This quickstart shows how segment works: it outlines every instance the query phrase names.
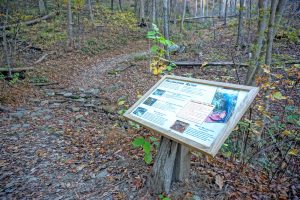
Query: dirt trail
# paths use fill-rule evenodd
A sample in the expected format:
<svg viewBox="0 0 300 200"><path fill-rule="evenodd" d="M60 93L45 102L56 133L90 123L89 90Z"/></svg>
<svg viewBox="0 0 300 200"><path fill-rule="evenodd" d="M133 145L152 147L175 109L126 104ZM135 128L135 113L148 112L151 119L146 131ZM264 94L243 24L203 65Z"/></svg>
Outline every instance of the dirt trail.
<svg viewBox="0 0 300 200"><path fill-rule="evenodd" d="M94 63L90 68L86 69L85 70L82 74L80 79L78 81L74 81L74 83L73 87L79 87L84 89L94 87L98 85L99 84L99 80L101 80L101 76L105 76L105 73L109 71L119 67L118 64L128 61L134 60L135 58L147 55L149 53L145 51L138 51L140 52L136 52L127 54L122 54L115 57L111 57L101 60L97 60L95 65Z"/></svg>

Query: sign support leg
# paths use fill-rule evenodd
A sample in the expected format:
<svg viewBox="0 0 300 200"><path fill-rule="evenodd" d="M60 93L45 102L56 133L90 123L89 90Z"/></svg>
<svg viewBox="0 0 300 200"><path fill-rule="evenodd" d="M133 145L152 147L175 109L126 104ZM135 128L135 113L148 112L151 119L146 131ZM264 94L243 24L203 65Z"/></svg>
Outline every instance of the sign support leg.
<svg viewBox="0 0 300 200"><path fill-rule="evenodd" d="M181 181L187 178L189 174L190 164L190 154L188 148L176 142L164 137L161 137L160 146L154 163L150 177L149 184L151 190L156 194L160 194L164 192L169 193L171 186L172 181Z"/></svg>

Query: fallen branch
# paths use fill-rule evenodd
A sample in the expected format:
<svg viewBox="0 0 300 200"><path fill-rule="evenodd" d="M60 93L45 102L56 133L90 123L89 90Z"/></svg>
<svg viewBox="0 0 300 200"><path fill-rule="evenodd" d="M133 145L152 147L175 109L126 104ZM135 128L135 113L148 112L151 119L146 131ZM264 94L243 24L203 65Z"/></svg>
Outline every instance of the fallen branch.
<svg viewBox="0 0 300 200"><path fill-rule="evenodd" d="M198 19L207 19L211 18L216 19L221 19L224 17L216 16L204 16L200 17L196 17L186 18L185 19L184 21L187 22L191 22ZM227 18L236 17L238 16L236 15L230 15L232 16L227 16ZM169 20L170 22L174 22L174 20ZM181 21L181 19L177 19L177 21Z"/></svg>
<svg viewBox="0 0 300 200"><path fill-rule="evenodd" d="M31 67L25 67L23 68L11 68L13 69L5 68L0 68L0 73L5 72L9 72L11 70L12 73L22 72L30 70L32 70L35 68Z"/></svg>
<svg viewBox="0 0 300 200"><path fill-rule="evenodd" d="M5 29L7 30L12 28L17 27L20 25L24 25L28 26L36 24L42 21L42 20L46 20L51 18L55 16L56 14L57 13L53 13L46 15L40 18L35 19L25 22L23 22L11 25L4 26L0 26L1 31L2 30Z"/></svg>
<svg viewBox="0 0 300 200"><path fill-rule="evenodd" d="M41 87L44 86L55 85L60 84L58 82L55 82L51 83L35 83L32 85Z"/></svg>
<svg viewBox="0 0 300 200"><path fill-rule="evenodd" d="M36 61L35 60L34 64L37 64L43 61L48 55L46 52L45 54Z"/></svg>
<svg viewBox="0 0 300 200"><path fill-rule="evenodd" d="M196 62L184 61L186 62L174 61L176 62L172 62L177 66L184 67L203 66L228 66L226 65L235 66L236 64L232 62L223 61L225 62ZM240 63L239 66L242 67L249 67L249 65L245 63Z"/></svg>
<svg viewBox="0 0 300 200"><path fill-rule="evenodd" d="M287 61L283 63L286 64L293 64L291 65L296 64L300 64L300 60L290 60L292 61Z"/></svg>
<svg viewBox="0 0 300 200"><path fill-rule="evenodd" d="M237 63L239 64L232 62L225 61L215 62L209 62L185 61L174 61L173 63L178 66L181 67L186 67L203 66L227 66L227 65L231 66L235 66L239 65L239 67L249 67L249 64L245 63ZM288 61L282 63L284 64L300 64L300 60L296 60L292 61Z"/></svg>

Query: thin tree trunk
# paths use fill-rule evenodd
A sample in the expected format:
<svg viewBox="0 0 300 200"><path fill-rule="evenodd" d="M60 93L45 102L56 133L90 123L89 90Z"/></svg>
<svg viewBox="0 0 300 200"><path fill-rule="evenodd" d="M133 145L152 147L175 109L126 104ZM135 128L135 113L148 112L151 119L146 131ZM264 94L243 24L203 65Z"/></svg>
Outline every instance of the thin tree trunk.
<svg viewBox="0 0 300 200"><path fill-rule="evenodd" d="M219 0L219 17L223 16L222 15L222 0Z"/></svg>
<svg viewBox="0 0 300 200"><path fill-rule="evenodd" d="M8 77L12 78L11 62L10 57L10 53L8 49L8 45L7 45L8 43L6 35L6 30L5 28L8 22L8 8L6 8L6 13L5 20L3 28L3 48L6 65L6 66L9 70L8 73Z"/></svg>
<svg viewBox="0 0 300 200"><path fill-rule="evenodd" d="M248 58L250 61L251 57L250 47L251 39L251 27L252 13L251 14L252 10L252 0L249 0L248 17L248 34L247 38L248 37L247 41L248 45L247 44L248 54Z"/></svg>
<svg viewBox="0 0 300 200"><path fill-rule="evenodd" d="M239 18L238 24L238 28L237 43L237 44L239 50L243 39L242 32L243 28L243 24L244 8L244 0L240 0Z"/></svg>
<svg viewBox="0 0 300 200"><path fill-rule="evenodd" d="M122 0L119 0L119 7L121 11L123 11Z"/></svg>
<svg viewBox="0 0 300 200"><path fill-rule="evenodd" d="M271 65L272 55L273 40L274 36L274 27L275 19L276 9L278 4L278 0L272 0L271 7L271 12L269 20L268 34L267 37L267 44L266 55L265 64L270 66Z"/></svg>
<svg viewBox="0 0 300 200"><path fill-rule="evenodd" d="M202 0L202 16L205 17L205 0Z"/></svg>
<svg viewBox="0 0 300 200"><path fill-rule="evenodd" d="M275 35L279 25L280 25L281 17L282 19L283 12L286 6L287 0L279 0L278 5L276 11L275 21L274 34ZM299 2L299 6L300 8L300 4Z"/></svg>
<svg viewBox="0 0 300 200"><path fill-rule="evenodd" d="M183 9L181 23L180 31L181 33L184 29L184 19L185 21L186 8L187 0L184 0L184 4Z"/></svg>
<svg viewBox="0 0 300 200"><path fill-rule="evenodd" d="M208 0L206 0L206 16L209 16L209 5Z"/></svg>
<svg viewBox="0 0 300 200"><path fill-rule="evenodd" d="M88 0L88 7L91 21L94 26L94 17L92 7L91 0Z"/></svg>
<svg viewBox="0 0 300 200"><path fill-rule="evenodd" d="M169 22L168 7L169 3L167 2L170 0L163 0L163 15L164 27L163 25L164 29L164 37L168 40L170 39L169 34ZM170 56L168 51L167 50L166 48L166 59L169 60L170 60Z"/></svg>
<svg viewBox="0 0 300 200"><path fill-rule="evenodd" d="M214 17L214 10L215 4L215 0L213 0L212 11L212 15L211 13L212 17L212 21L213 31L214 41L216 38L216 30L214 18L213 15Z"/></svg>
<svg viewBox="0 0 300 200"><path fill-rule="evenodd" d="M140 22L144 22L145 14L145 8L144 5L145 7L144 1L145 0L140 0Z"/></svg>
<svg viewBox="0 0 300 200"><path fill-rule="evenodd" d="M111 11L114 11L114 0L111 0Z"/></svg>
<svg viewBox="0 0 300 200"><path fill-rule="evenodd" d="M263 40L265 39L265 32L267 25L267 14L268 4L268 0L259 0L258 7L259 11L259 15L258 30L256 36L255 48L254 49L252 63L247 73L246 80L246 84L249 85L255 85L255 76L256 74L259 70L259 59L261 52L263 44Z"/></svg>
<svg viewBox="0 0 300 200"><path fill-rule="evenodd" d="M44 15L46 13L46 9L44 0L39 0L39 9L40 15Z"/></svg>
<svg viewBox="0 0 300 200"><path fill-rule="evenodd" d="M225 0L225 11L224 15L225 13L224 20L224 25L227 25L227 19L228 5L228 0Z"/></svg>
<svg viewBox="0 0 300 200"><path fill-rule="evenodd" d="M173 17L174 20L173 21L175 26L177 23L177 12L178 0L174 0L174 4Z"/></svg>
<svg viewBox="0 0 300 200"><path fill-rule="evenodd" d="M156 24L156 0L152 0L152 23L155 24Z"/></svg>
<svg viewBox="0 0 300 200"><path fill-rule="evenodd" d="M168 8L168 1L170 0L163 0L163 12L164 28L164 37L169 40L170 36L169 38L169 23Z"/></svg>
<svg viewBox="0 0 300 200"><path fill-rule="evenodd" d="M68 7L67 5L68 9L67 7L68 11L68 46L71 47L73 46L73 28L72 13L72 9L71 0L68 0Z"/></svg>
<svg viewBox="0 0 300 200"><path fill-rule="evenodd" d="M198 0L196 0L195 5L195 12L194 16L197 17L198 9Z"/></svg>

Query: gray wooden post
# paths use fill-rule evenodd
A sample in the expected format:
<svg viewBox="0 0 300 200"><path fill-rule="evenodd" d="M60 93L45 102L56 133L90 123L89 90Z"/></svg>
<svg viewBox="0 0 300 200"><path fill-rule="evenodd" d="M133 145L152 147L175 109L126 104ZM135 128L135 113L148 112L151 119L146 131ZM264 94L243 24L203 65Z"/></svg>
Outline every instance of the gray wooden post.
<svg viewBox="0 0 300 200"><path fill-rule="evenodd" d="M182 181L188 178L190 166L190 157L189 148L182 145L165 137L161 137L160 145L152 170L150 177L149 184L150 189L156 194L166 193L170 193L171 183L174 181Z"/></svg>

